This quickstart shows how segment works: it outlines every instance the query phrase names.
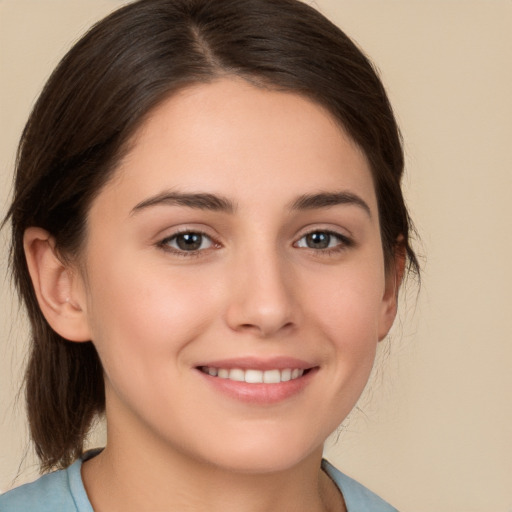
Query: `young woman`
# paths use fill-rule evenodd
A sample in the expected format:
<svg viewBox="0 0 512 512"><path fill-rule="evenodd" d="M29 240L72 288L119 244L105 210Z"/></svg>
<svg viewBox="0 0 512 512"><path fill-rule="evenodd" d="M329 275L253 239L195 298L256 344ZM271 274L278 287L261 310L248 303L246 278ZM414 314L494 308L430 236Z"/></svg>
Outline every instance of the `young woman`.
<svg viewBox="0 0 512 512"><path fill-rule="evenodd" d="M340 30L310 7L295 0L141 0L125 6L96 25L69 52L52 75L30 117L20 142L14 199L8 215L13 227L12 262L16 281L32 322L32 344L26 379L26 394L31 434L45 477L0 496L1 511L107 511L389 511L395 509L322 459L323 442L351 411L369 378L377 345L393 324L399 287L406 268L418 269L409 241L409 222L400 187L403 157L398 130L385 91L367 59ZM106 417L108 442L104 449L83 453L84 439L98 414Z"/></svg>

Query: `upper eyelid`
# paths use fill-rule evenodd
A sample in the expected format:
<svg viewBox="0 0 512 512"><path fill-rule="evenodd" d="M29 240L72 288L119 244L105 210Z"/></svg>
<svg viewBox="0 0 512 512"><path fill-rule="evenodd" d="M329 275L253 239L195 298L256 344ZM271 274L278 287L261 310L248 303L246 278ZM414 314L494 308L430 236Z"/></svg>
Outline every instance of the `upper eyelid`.
<svg viewBox="0 0 512 512"><path fill-rule="evenodd" d="M348 230L344 230L340 228L339 229L328 227L312 227L304 231L297 237L297 241L306 236L313 233L321 232L330 234L336 236L338 236L343 239L348 240L353 240L353 235Z"/></svg>
<svg viewBox="0 0 512 512"><path fill-rule="evenodd" d="M205 231L201 229L197 228L189 228L181 229L179 228L177 229L171 233L162 237L162 239L169 239L177 236L183 234L187 234L191 233L198 234L212 238L212 236Z"/></svg>
<svg viewBox="0 0 512 512"><path fill-rule="evenodd" d="M311 234L316 233L325 233L332 236L339 238L341 242L346 244L350 244L354 243L352 237L344 234L337 231L326 229L314 229L301 235L294 243L295 244L297 243L305 237Z"/></svg>
<svg viewBox="0 0 512 512"><path fill-rule="evenodd" d="M193 225L187 225L183 227L180 226L168 227L160 231L160 233L154 237L158 242L165 240L170 239L177 236L181 234L193 233L200 234L209 238L216 241L221 237L215 233L212 233L213 229L208 229L202 226L196 227Z"/></svg>
<svg viewBox="0 0 512 512"><path fill-rule="evenodd" d="M171 240L181 235L186 234L197 234L207 238L213 243L216 244L218 243L216 238L202 230L198 229L182 229L184 230L179 230L161 238L160 239L159 243L163 243L166 241Z"/></svg>
<svg viewBox="0 0 512 512"><path fill-rule="evenodd" d="M187 227L185 228L179 228L167 235L162 237L159 237L161 240L170 239L181 234L193 233L200 234L209 238L213 240L217 238L215 235L209 234L206 230L199 228ZM327 233L345 238L351 238L353 235L343 233L336 229L330 228L316 227L318 228L310 228L300 234L297 238L298 239L302 238L307 235L312 233L321 232Z"/></svg>
<svg viewBox="0 0 512 512"><path fill-rule="evenodd" d="M349 237L348 233L347 235L346 235L339 230L332 228L321 227L319 228L313 228L306 230L308 231L303 232L301 236L305 236L309 234L319 232L328 233L341 236Z"/></svg>

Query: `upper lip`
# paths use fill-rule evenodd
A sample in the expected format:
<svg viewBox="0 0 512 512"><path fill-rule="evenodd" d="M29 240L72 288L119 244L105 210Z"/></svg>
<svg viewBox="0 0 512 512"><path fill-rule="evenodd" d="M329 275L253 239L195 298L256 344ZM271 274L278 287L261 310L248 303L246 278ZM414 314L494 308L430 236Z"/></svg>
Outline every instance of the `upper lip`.
<svg viewBox="0 0 512 512"><path fill-rule="evenodd" d="M246 357L241 357L224 359L220 360L206 361L195 366L198 367L209 367L227 369L235 369L235 368L244 370L249 369L254 369L262 371L276 369L280 370L289 369L308 369L312 368L316 365L301 359L290 357L282 356L267 358L262 358L250 356Z"/></svg>

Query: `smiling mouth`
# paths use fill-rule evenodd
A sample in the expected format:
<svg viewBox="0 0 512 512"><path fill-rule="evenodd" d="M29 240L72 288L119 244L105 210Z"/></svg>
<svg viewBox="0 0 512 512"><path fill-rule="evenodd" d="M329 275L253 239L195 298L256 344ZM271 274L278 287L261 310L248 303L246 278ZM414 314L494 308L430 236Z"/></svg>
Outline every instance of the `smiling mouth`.
<svg viewBox="0 0 512 512"><path fill-rule="evenodd" d="M207 366L202 366L198 369L206 374L217 378L252 384L258 384L262 383L269 384L277 384L282 382L286 382L297 379L308 373L311 369L299 369L295 368L262 370L252 369L228 368L219 368Z"/></svg>

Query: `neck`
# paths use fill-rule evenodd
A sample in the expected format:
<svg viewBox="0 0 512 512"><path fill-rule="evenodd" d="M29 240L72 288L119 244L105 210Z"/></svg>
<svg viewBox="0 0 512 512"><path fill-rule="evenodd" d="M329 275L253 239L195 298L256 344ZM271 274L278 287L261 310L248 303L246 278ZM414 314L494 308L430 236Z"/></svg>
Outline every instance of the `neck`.
<svg viewBox="0 0 512 512"><path fill-rule="evenodd" d="M104 451L83 465L82 475L92 506L96 512L128 512L144 510L177 510L191 512L265 512L275 511L318 512L345 510L341 496L329 478L320 470L321 450L316 451L297 464L284 470L269 472L245 473L218 467L208 463L192 459L184 454L155 446L137 444L125 449L118 442L110 442Z"/></svg>

